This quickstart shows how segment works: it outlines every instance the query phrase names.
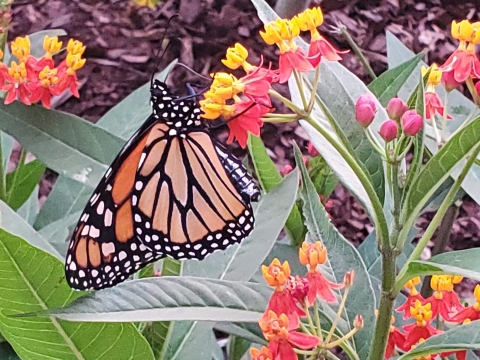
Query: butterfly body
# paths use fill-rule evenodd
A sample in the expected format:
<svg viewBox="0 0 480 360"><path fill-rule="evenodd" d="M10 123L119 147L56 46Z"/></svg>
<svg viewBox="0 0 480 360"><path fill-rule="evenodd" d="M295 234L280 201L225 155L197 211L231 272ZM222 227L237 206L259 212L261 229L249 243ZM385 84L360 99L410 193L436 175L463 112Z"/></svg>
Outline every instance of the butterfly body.
<svg viewBox="0 0 480 360"><path fill-rule="evenodd" d="M90 199L72 236L66 260L66 276L70 286L76 289L98 289L115 285L149 263L166 256L178 259L202 259L215 250L221 250L244 239L253 230L254 222L251 201L258 201L259 190L238 159L229 154L224 147L213 139L200 121L200 110L193 99L181 99L171 94L166 85L156 80L152 85L151 92L152 114L127 143L112 164Z"/></svg>

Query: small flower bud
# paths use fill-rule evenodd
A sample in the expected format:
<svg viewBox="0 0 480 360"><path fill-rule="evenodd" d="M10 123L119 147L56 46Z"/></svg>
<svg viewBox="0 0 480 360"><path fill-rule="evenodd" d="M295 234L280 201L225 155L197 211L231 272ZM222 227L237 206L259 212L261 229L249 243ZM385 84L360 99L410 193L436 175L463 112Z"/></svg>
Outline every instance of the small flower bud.
<svg viewBox="0 0 480 360"><path fill-rule="evenodd" d="M449 92L457 88L461 85L461 83L455 80L454 74L454 70L450 70L452 71L443 72L442 75L441 82L445 89ZM477 91L478 93L478 88Z"/></svg>
<svg viewBox="0 0 480 360"><path fill-rule="evenodd" d="M157 277L161 277L162 275L162 271L161 270L157 270L156 272L155 270L154 276Z"/></svg>
<svg viewBox="0 0 480 360"><path fill-rule="evenodd" d="M354 320L353 324L356 329L360 329L363 328L364 324L364 321L362 316L357 314Z"/></svg>
<svg viewBox="0 0 480 360"><path fill-rule="evenodd" d="M349 287L353 284L354 278L355 273L354 270L350 270L345 274L344 281L345 287Z"/></svg>
<svg viewBox="0 0 480 360"><path fill-rule="evenodd" d="M387 105L386 110L389 117L394 120L399 121L401 117L408 109L408 105L401 99L397 97L395 97L390 100Z"/></svg>
<svg viewBox="0 0 480 360"><path fill-rule="evenodd" d="M386 120L381 126L379 132L380 135L387 143L394 140L397 137L398 133L398 125L396 121L392 120Z"/></svg>
<svg viewBox="0 0 480 360"><path fill-rule="evenodd" d="M371 123L375 117L376 111L376 105L375 100L373 96L369 94L364 94L359 97L356 103L355 108L355 117L359 124L364 127L368 127Z"/></svg>
<svg viewBox="0 0 480 360"><path fill-rule="evenodd" d="M281 173L284 177L285 176L291 172L292 172L293 169L291 165L287 164L288 165L284 165L281 171Z"/></svg>
<svg viewBox="0 0 480 360"><path fill-rule="evenodd" d="M312 143L312 142L309 141L307 147L308 154L313 157L315 157L319 155L319 153L317 149L316 149Z"/></svg>
<svg viewBox="0 0 480 360"><path fill-rule="evenodd" d="M406 112L405 112L401 119L402 128L404 133L408 136L415 136L423 127L423 120L421 116L417 114L415 110L410 110Z"/></svg>

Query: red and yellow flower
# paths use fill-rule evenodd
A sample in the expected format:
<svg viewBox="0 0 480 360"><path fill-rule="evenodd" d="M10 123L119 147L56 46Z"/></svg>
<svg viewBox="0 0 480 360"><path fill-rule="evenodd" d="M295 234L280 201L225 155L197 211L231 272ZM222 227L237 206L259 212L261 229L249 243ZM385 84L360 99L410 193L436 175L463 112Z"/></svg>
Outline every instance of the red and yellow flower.
<svg viewBox="0 0 480 360"><path fill-rule="evenodd" d="M261 350L255 349L257 348L252 348L250 349L250 353L252 360L274 360L272 353L268 347L262 346Z"/></svg>
<svg viewBox="0 0 480 360"><path fill-rule="evenodd" d="M441 83L442 75L442 71L438 68L436 64L432 64L429 68L421 67L422 76L424 76L429 72L427 83L427 87L425 93L425 107L426 111L425 115L426 119L432 119L437 112L440 116L446 116L447 119L452 119L452 116L448 115L439 96L435 93L435 86Z"/></svg>
<svg viewBox="0 0 480 360"><path fill-rule="evenodd" d="M290 318L284 314L279 315L270 309L265 316L259 321L259 325L265 337L269 343L268 347L273 355L273 359L292 360L297 360L298 357L294 350L294 346L306 350L312 349L318 345L320 341L319 338L296 331L299 326L299 322L298 317L292 317Z"/></svg>
<svg viewBox="0 0 480 360"><path fill-rule="evenodd" d="M422 338L426 339L441 332L430 325L430 323L432 320L432 312L430 303L423 305L420 300L416 300L414 305L410 309L411 316L417 321L413 324L407 325L402 328L408 333L406 337L404 345L405 349L411 349L412 345L417 344Z"/></svg>
<svg viewBox="0 0 480 360"><path fill-rule="evenodd" d="M392 315L390 328L387 342L387 346L385 352L385 358L388 359L393 355L396 347L397 347L403 351L406 351L405 346L406 334L402 333L397 327L393 326L394 321L394 317Z"/></svg>
<svg viewBox="0 0 480 360"><path fill-rule="evenodd" d="M434 291L432 295L423 302L424 304L429 303L431 304L432 316L435 317L439 315L445 319L449 319L451 313L454 313L463 307L460 303L457 295L454 291L454 285L459 283L463 279L461 276L441 275L433 275L430 282L430 286Z"/></svg>
<svg viewBox="0 0 480 360"><path fill-rule="evenodd" d="M446 320L459 323L463 322L467 320L471 321L480 320L480 285L476 285L474 292L474 296L476 301L473 305L466 307L461 310L456 314L446 319Z"/></svg>
<svg viewBox="0 0 480 360"><path fill-rule="evenodd" d="M420 293L416 289L416 285L420 284L420 277L417 276L411 279L406 283L404 287L409 290L409 294L406 301L402 305L395 310L398 312L403 312L404 314L403 319L407 319L411 317L410 308L415 305L416 301L420 300L423 304L425 300Z"/></svg>
<svg viewBox="0 0 480 360"><path fill-rule="evenodd" d="M304 265L309 266L309 270L306 276L309 286L308 296L307 297L309 304L313 304L317 295L323 300L330 303L338 301L332 289L340 289L344 287L344 284L338 284L328 281L318 269L318 265L325 263L327 256L327 250L319 240L315 244L308 244L304 241L299 251L299 260Z"/></svg>
<svg viewBox="0 0 480 360"><path fill-rule="evenodd" d="M451 33L453 38L459 40L459 44L457 48L440 68L443 71L447 72L452 71L453 73L454 80L460 83L464 82L469 77L480 78L480 62L475 53L475 45L480 42L480 22L470 23L467 19L460 22L452 21Z"/></svg>

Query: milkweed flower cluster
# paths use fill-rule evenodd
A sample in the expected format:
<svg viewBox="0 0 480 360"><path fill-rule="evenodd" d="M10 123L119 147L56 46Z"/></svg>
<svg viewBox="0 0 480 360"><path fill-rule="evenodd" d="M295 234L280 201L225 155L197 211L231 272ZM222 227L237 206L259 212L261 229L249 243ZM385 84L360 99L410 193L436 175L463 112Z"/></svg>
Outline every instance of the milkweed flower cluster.
<svg viewBox="0 0 480 360"><path fill-rule="evenodd" d="M28 106L40 100L45 108L50 108L52 96L57 96L69 89L75 97L79 97L78 88L79 83L77 78L76 71L83 67L86 61L82 56L86 48L80 41L70 39L66 47L66 58L56 66L52 57L62 50L62 42L56 37L45 36L43 46L45 53L43 57L37 58L30 54L30 39L26 36L16 38L11 44L11 53L18 59L8 66L0 62L0 79L1 89L6 92L5 104L9 104L18 99Z"/></svg>
<svg viewBox="0 0 480 360"><path fill-rule="evenodd" d="M459 301L457 294L454 291L454 285L459 283L462 279L462 276L442 275L433 275L430 282L433 292L432 296L425 298L417 291L416 287L420 282L420 278L416 277L407 282L405 287L408 292L407 300L395 310L403 315L404 319L411 319L415 321L408 325L403 326L403 331L393 325L394 320L393 316L385 354L386 359L391 358L395 353L395 349L406 352L414 348L424 341L433 336L442 333L440 320L445 322L462 324L463 323L480 319L480 285L476 286L474 293L476 300L476 304L464 308ZM458 360L465 360L466 356L466 350L438 354L442 358L454 354ZM434 320L436 327L433 326ZM433 359L435 355L430 356Z"/></svg>
<svg viewBox="0 0 480 360"><path fill-rule="evenodd" d="M327 259L327 249L319 242L308 244L304 242L299 250L299 261L308 268L305 276L292 276L288 261L281 263L278 259L274 259L269 266L263 265L262 272L266 281L274 290L264 314L259 321L259 325L268 343L268 347L263 346L261 350L252 348L250 352L253 360L298 360L297 349L301 349L303 354L315 355L332 348L347 340L363 327L363 321L360 315L354 319L353 330L342 338L331 339L331 335L323 338L318 316L316 316L316 325L313 324L309 310L312 306L317 311L317 298L328 303L337 302L337 296L333 290L345 288L344 297L348 296L348 290L353 283L354 275L353 271L348 272L345 276L343 283L339 284L328 281L319 269L319 265L323 264ZM305 332L306 326L301 322L305 318L309 319L310 328ZM333 334L333 328L329 331Z"/></svg>
<svg viewBox="0 0 480 360"><path fill-rule="evenodd" d="M260 35L266 44L278 46L280 54L278 60L278 69L272 69L271 65L265 68L263 61L258 65L251 64L247 61L248 51L244 46L238 43L228 49L222 63L231 70L242 68L246 74L240 78L224 72L212 74L213 80L209 90L204 94L205 99L199 102L205 119L214 120L221 116L225 119L230 131L227 144L235 140L245 149L249 133L259 135L266 116L273 111L270 96L274 96L282 101L293 110L298 113L289 101L272 89L272 83L285 83L293 73L297 74L317 70L322 59L333 61L341 60L341 52L337 50L319 33L317 28L323 23L323 15L320 8L316 7L305 11L291 19L278 19L265 25ZM295 39L304 31L309 31L311 35L311 41L307 53L296 44ZM298 118L295 114L291 120ZM302 110L309 112L311 108Z"/></svg>

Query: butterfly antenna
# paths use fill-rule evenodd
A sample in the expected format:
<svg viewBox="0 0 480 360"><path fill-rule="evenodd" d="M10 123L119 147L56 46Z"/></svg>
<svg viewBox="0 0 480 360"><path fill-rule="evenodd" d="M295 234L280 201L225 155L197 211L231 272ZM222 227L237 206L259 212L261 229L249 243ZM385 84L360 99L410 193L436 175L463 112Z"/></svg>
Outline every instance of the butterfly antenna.
<svg viewBox="0 0 480 360"><path fill-rule="evenodd" d="M210 81L212 80L211 78L204 76L188 66L187 65L180 62L179 62L174 66L181 66L185 68L190 71L190 72L203 79Z"/></svg>
<svg viewBox="0 0 480 360"><path fill-rule="evenodd" d="M157 51L155 58L158 58L151 76L151 86L153 86L153 82L155 74L159 66L161 61L166 53L171 43L169 42L166 46L162 53L161 53L164 40L165 40L169 25L174 18L179 17L179 14L174 14L168 19L165 30L162 36L160 43L160 47Z"/></svg>

